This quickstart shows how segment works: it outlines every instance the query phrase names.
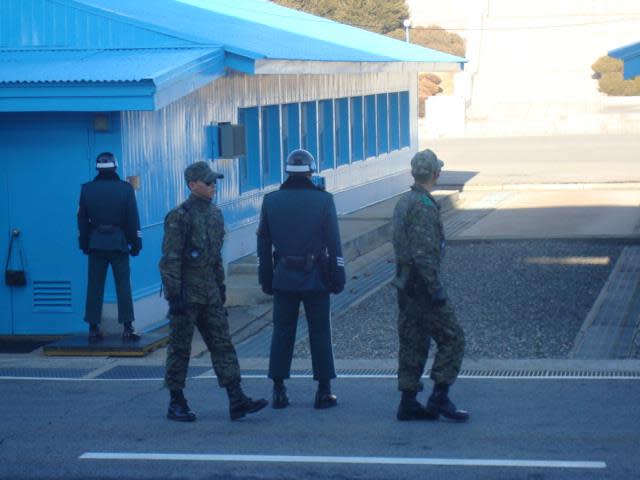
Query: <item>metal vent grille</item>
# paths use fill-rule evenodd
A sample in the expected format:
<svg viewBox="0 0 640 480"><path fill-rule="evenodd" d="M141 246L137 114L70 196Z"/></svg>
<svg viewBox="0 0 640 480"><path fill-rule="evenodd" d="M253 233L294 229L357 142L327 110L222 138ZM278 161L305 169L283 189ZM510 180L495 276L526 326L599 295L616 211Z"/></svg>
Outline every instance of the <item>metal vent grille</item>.
<svg viewBox="0 0 640 480"><path fill-rule="evenodd" d="M72 310L72 290L70 281L33 281L33 310L39 312L68 312Z"/></svg>

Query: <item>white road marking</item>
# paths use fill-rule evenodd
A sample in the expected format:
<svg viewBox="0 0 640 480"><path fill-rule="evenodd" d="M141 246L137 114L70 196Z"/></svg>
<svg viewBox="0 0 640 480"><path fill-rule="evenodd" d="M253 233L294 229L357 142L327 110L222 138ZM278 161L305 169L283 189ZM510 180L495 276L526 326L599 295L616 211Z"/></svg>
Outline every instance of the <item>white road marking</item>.
<svg viewBox="0 0 640 480"><path fill-rule="evenodd" d="M551 468L602 469L606 468L606 463L599 461L568 461L546 460L510 460L488 459L424 458L396 457L363 457L329 456L268 455L199 454L152 453L86 452L78 458L85 460L136 460L159 461L197 461L220 462L294 463L307 463L379 465L409 465L444 466L499 467L540 468Z"/></svg>

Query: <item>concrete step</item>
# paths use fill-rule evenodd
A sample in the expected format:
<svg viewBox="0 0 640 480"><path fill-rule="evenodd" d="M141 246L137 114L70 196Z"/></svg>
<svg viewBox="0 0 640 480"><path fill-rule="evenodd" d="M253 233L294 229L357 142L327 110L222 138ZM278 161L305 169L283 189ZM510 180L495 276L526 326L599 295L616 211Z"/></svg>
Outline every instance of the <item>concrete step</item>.
<svg viewBox="0 0 640 480"><path fill-rule="evenodd" d="M570 358L583 359L621 359L636 358L640 348L640 246L633 246L625 247L601 292L584 322L575 342Z"/></svg>
<svg viewBox="0 0 640 480"><path fill-rule="evenodd" d="M226 289L227 299L226 306L230 307L258 305L271 302L272 297L263 293L259 284L257 274L236 273L227 275L226 283L227 291Z"/></svg>
<svg viewBox="0 0 640 480"><path fill-rule="evenodd" d="M251 254L236 260L230 263L227 268L227 275L257 275L257 264L258 260L256 254Z"/></svg>
<svg viewBox="0 0 640 480"><path fill-rule="evenodd" d="M348 272L351 263L391 241L391 222L394 208L399 196L391 198L348 214L340 215L338 219L346 268ZM262 292L258 282L257 271L257 255L253 253L228 264L227 272L227 306L244 306L257 305L270 302L272 298ZM459 193L456 189L436 191L432 193L441 207L442 212L455 208L459 199Z"/></svg>

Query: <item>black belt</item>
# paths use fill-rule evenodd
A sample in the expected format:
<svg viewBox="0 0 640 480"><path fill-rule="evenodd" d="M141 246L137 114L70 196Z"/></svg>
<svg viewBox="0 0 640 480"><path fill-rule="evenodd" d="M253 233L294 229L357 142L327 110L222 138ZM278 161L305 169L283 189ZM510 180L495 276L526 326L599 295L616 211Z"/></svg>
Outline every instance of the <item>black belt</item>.
<svg viewBox="0 0 640 480"><path fill-rule="evenodd" d="M279 261L281 261L285 267L295 270L299 270L309 272L311 271L317 259L317 254L308 254L304 256L279 256Z"/></svg>
<svg viewBox="0 0 640 480"><path fill-rule="evenodd" d="M117 225L98 225L96 228L97 231L101 233L113 233L120 229L121 228Z"/></svg>

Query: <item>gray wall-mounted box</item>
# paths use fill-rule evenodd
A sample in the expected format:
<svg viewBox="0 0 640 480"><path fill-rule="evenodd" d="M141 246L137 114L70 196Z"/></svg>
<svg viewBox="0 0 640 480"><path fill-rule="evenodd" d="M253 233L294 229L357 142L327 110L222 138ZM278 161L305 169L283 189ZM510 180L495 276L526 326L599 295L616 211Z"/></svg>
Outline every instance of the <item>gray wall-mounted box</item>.
<svg viewBox="0 0 640 480"><path fill-rule="evenodd" d="M218 134L219 156L222 158L231 158L240 156L246 154L245 133L245 129L244 125L234 124L218 124Z"/></svg>

